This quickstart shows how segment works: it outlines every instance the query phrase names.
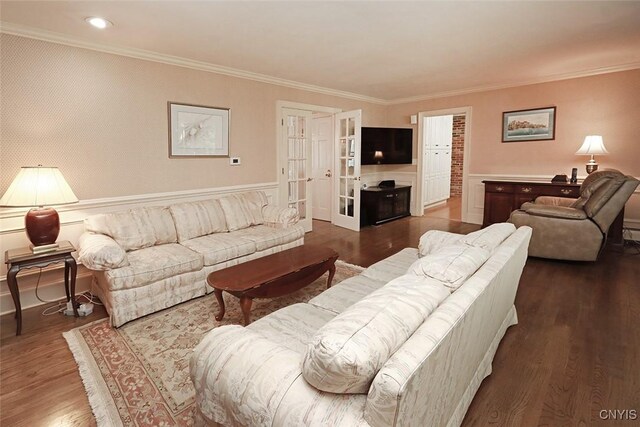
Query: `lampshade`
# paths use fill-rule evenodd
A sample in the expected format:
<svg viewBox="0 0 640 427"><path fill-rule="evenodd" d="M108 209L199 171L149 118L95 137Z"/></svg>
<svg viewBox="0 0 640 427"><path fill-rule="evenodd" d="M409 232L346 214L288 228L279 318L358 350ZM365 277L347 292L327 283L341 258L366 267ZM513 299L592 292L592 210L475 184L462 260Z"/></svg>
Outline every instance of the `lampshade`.
<svg viewBox="0 0 640 427"><path fill-rule="evenodd" d="M383 159L383 152L381 151L375 151L374 154L374 159L381 160L379 159Z"/></svg>
<svg viewBox="0 0 640 427"><path fill-rule="evenodd" d="M38 166L34 167L22 167L20 171L0 200L0 206L5 207L31 207L68 204L78 202L77 198L65 180L63 176L57 167L49 167Z"/></svg>
<svg viewBox="0 0 640 427"><path fill-rule="evenodd" d="M598 135L587 135L582 145L579 149L575 154L580 155L597 155L609 154L604 145L602 136Z"/></svg>

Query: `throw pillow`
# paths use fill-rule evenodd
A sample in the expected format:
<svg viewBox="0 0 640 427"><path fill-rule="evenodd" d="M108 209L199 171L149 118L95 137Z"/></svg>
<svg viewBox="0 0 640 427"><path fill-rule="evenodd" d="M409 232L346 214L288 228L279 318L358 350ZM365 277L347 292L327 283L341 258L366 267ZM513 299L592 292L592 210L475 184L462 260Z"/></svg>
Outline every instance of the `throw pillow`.
<svg viewBox="0 0 640 427"><path fill-rule="evenodd" d="M306 381L320 390L333 393L367 393L374 377L388 359L415 331L434 310L450 295L448 290L440 283L429 278L405 275L395 279L348 308L319 329L309 343L302 365L302 374Z"/></svg>
<svg viewBox="0 0 640 427"><path fill-rule="evenodd" d="M459 242L472 246L484 249L491 252L498 246L516 230L515 224L507 223L496 223L498 224L493 224L483 229L468 234L461 239Z"/></svg>
<svg viewBox="0 0 640 427"><path fill-rule="evenodd" d="M407 274L430 277L440 281L452 291L457 289L486 262L490 255L489 251L484 249L465 245L451 245L440 249L436 252L419 259L412 264L408 269Z"/></svg>

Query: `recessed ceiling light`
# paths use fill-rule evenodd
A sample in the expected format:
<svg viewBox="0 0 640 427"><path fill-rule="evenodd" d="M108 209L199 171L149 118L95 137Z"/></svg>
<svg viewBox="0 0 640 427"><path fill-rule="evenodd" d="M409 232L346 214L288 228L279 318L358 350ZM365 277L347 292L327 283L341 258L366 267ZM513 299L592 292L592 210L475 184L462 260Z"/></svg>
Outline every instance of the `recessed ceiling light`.
<svg viewBox="0 0 640 427"><path fill-rule="evenodd" d="M103 18L99 17L88 17L84 20L91 25L97 28L102 29L113 26L113 23Z"/></svg>

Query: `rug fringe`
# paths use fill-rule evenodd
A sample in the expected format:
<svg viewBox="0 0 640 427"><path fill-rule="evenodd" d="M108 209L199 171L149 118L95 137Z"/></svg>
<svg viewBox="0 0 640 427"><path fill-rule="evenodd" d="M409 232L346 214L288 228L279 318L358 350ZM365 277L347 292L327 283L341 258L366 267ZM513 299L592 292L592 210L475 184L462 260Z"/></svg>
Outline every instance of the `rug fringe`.
<svg viewBox="0 0 640 427"><path fill-rule="evenodd" d="M92 375L89 359L84 354L85 350L82 347L81 341L77 336L78 332L74 330L62 333L76 362L89 402L92 411L98 426L111 427L121 426L123 425L119 416L115 419L109 413L117 413L117 408L114 407L112 403L102 398L99 384L96 383L95 375ZM111 411L108 406L112 406Z"/></svg>
<svg viewBox="0 0 640 427"><path fill-rule="evenodd" d="M363 271L367 268L358 265L352 264L346 262L341 260L337 260L336 263L346 267L352 268L358 271Z"/></svg>

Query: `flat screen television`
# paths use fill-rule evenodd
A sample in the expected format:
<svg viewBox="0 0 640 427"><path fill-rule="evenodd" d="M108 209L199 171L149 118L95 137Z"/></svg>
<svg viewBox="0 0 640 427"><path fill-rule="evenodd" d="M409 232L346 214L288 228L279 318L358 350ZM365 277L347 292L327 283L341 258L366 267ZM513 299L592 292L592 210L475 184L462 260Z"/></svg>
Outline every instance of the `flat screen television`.
<svg viewBox="0 0 640 427"><path fill-rule="evenodd" d="M368 127L362 127L361 140L361 165L389 164L412 164L413 129L407 128L390 128Z"/></svg>

